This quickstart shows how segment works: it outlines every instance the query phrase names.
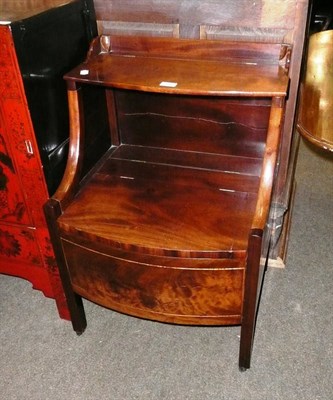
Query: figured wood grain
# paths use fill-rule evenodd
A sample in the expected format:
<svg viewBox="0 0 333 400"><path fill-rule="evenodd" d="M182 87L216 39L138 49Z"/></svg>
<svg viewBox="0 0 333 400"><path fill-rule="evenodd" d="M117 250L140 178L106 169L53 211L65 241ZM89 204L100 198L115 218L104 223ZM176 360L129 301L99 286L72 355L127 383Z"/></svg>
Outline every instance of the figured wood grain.
<svg viewBox="0 0 333 400"><path fill-rule="evenodd" d="M190 257L207 252L224 253L231 251L246 251L247 235L251 226L256 200L256 193L259 181L257 177L203 170L199 170L174 166L132 162L127 160L114 160L111 156L85 186L58 220L59 227L64 233L84 237L92 241L101 241L117 248L132 249L153 254L177 254ZM99 214L103 204L103 215Z"/></svg>
<svg viewBox="0 0 333 400"><path fill-rule="evenodd" d="M265 98L245 99L241 100L227 97L211 97L167 96L163 94L143 93L131 91L116 91L116 96L118 111L118 123L122 138L122 143L136 145L178 150L184 150L196 152L205 152L215 154L225 154L256 158L263 158L264 146L268 124L271 100Z"/></svg>
<svg viewBox="0 0 333 400"><path fill-rule="evenodd" d="M179 26L180 37L187 38L200 38L242 40L251 38L251 41L265 41L269 38L274 41L291 44L293 48L293 55L291 59L290 74L291 81L290 88L290 94L286 106L286 115L282 137L280 164L273 201L277 204L283 204L286 209L289 202L291 182L295 165L297 141L293 135L294 129L294 120L299 77L307 20L308 9L310 2L306 0L260 0L252 2L245 0L203 0L199 1L193 0L180 1L176 0L169 0L161 3L154 0L142 0L134 2L127 0L94 0L97 18L101 24L106 23L111 25L120 21L126 21L130 23L171 24L177 22ZM273 258L278 254L274 251ZM202 32L208 30L208 35ZM107 33L100 29L100 33ZM293 150L289 151L292 145Z"/></svg>
<svg viewBox="0 0 333 400"><path fill-rule="evenodd" d="M159 51L152 57L151 51L138 55L132 52L121 54L112 52L113 41L111 37L105 36L95 40L89 53L90 55L84 64L80 65L65 76L68 81L87 83L122 89L175 94L225 96L255 96L260 97L285 96L288 84L288 78L277 62L265 64L265 53L271 59L269 51L272 45L268 47L264 44L253 44L249 51L243 43L227 43L227 54L224 50L224 62L218 54L218 49L223 48L220 43L213 41L209 44L206 40L204 47L201 41L193 41L170 39L140 38L146 44L153 44L151 49L173 49L172 54L177 49L182 58L168 58L166 53L162 58ZM211 51L212 56L207 60L202 58L203 48L207 55L207 46ZM245 57L251 57L252 62L247 62ZM162 82L172 83L167 86ZM99 51L101 45L105 50ZM126 37L126 41L132 39Z"/></svg>
<svg viewBox="0 0 333 400"><path fill-rule="evenodd" d="M240 42L236 41L214 40L197 40L147 37L141 36L101 35L92 42L89 53L89 57L105 53L124 55L130 55L154 57L184 59L203 59L207 61L212 60L227 60L230 62L259 62L263 64L277 64L280 58L281 48L281 44L273 42L262 43L258 43L251 41Z"/></svg>
<svg viewBox="0 0 333 400"><path fill-rule="evenodd" d="M94 0L98 21L111 23L121 21L127 21L149 23L160 23L165 24L177 22L180 26L180 37L194 38L199 39L201 26L207 26L220 33L216 36L212 32L209 38L228 39L243 40L250 37L252 41L265 41L269 37L284 43L290 43L293 47L293 55L291 59L290 75L291 79L290 94L286 106L286 116L283 129L280 160L280 166L276 181L273 201L277 204L283 204L286 209L289 203L291 182L292 181L296 157L297 139L293 136L294 128L294 119L300 69L307 19L307 12L310 2L306 0L261 0L253 2L242 0L237 1L231 0L203 0L199 2L195 0L182 1L174 0L159 2L152 0L143 0L134 2L127 0ZM272 251L274 259L279 253L279 245ZM293 150L289 151L292 145Z"/></svg>
<svg viewBox="0 0 333 400"><path fill-rule="evenodd" d="M244 273L244 265L233 266L225 260L209 260L191 259L191 262L186 264L183 259L159 257L146 258L144 263L131 260L128 252L123 259L109 250L105 253L88 248L63 240L62 244L67 255L67 261L71 267L70 272L71 280L76 292L85 297L105 306L124 313L166 322L189 324L211 325L238 324L240 320L242 301L242 285Z"/></svg>
<svg viewBox="0 0 333 400"><path fill-rule="evenodd" d="M114 55L116 56L101 56L97 59L92 59L83 66L74 69L71 73L66 75L65 79L85 83L92 83L122 89L176 94L205 95L254 96L263 97L285 95L288 81L283 71L277 66L245 64L231 64L214 61L188 60L175 61L171 59L164 60L145 57L131 57ZM167 82L176 83L175 87L162 86L160 82ZM87 75L79 75L82 69L90 71Z"/></svg>
<svg viewBox="0 0 333 400"><path fill-rule="evenodd" d="M79 185L72 179L75 194L57 219L57 232L65 259L64 269L71 282L73 293L115 310L135 316L173 323L208 325L242 324L240 367L249 368L257 302L262 271L260 261L266 251L271 236L265 234L264 245L261 240L267 219L275 170L284 103L288 85L287 70L279 67L281 46L266 44L241 45L229 42L221 51L216 50L221 43L206 41L206 47L193 41L139 38L123 39L104 36L94 41L86 61L66 76L70 90L94 86L105 90L110 135L113 145L90 171ZM78 105L80 97L73 95L70 99L74 126L83 108ZM74 143L76 134L94 135L94 124L92 120L80 134L80 122L73 132ZM159 85L164 80L171 85ZM77 164L80 157L72 160ZM80 148L82 160L84 151Z"/></svg>

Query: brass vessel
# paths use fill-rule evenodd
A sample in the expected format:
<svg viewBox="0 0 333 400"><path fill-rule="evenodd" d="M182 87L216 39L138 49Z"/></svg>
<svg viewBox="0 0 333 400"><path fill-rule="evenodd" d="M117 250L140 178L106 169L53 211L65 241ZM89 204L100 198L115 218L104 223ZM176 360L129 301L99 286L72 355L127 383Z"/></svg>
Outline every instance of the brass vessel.
<svg viewBox="0 0 333 400"><path fill-rule="evenodd" d="M333 152L333 30L329 30L314 34L310 37L306 69L305 78L301 85L300 101L297 127L302 136L320 148Z"/></svg>

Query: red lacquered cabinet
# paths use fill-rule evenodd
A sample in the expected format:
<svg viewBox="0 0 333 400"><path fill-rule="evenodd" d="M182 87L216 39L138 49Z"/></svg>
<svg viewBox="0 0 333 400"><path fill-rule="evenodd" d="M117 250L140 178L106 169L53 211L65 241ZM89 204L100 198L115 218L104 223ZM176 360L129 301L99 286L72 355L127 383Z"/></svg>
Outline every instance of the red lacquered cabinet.
<svg viewBox="0 0 333 400"><path fill-rule="evenodd" d="M66 145L68 141L68 114L63 112L67 96L62 77L65 71L74 65L85 56L94 28L94 21L90 3L82 0L70 0L66 1L54 0L34 2L34 7L19 1L1 2L0 29L0 273L24 278L32 283L34 289L42 291L45 296L55 299L60 317L70 319L68 309L43 212L43 206L62 176L66 154ZM71 51L75 46L76 52Z"/></svg>
<svg viewBox="0 0 333 400"><path fill-rule="evenodd" d="M55 299L61 318L70 319L47 229L42 210L42 206L48 198L48 193L43 173L42 166L27 103L10 28L8 25L0 26L0 159L0 272L25 278L32 282L34 288L42 291L44 295Z"/></svg>

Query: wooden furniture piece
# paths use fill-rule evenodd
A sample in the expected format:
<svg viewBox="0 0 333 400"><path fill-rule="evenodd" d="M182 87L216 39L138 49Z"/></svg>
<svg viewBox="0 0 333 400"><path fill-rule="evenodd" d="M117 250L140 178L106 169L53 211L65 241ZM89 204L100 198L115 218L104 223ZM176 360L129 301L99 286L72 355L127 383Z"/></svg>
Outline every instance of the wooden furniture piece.
<svg viewBox="0 0 333 400"><path fill-rule="evenodd" d="M333 30L329 30L316 33L310 36L305 76L301 85L299 111L298 112L298 129L302 136L316 146L327 151L333 152L333 55Z"/></svg>
<svg viewBox="0 0 333 400"><path fill-rule="evenodd" d="M94 0L98 28L99 34L110 34L142 36L164 36L188 39L264 42L284 43L293 47L289 70L290 83L289 94L286 100L286 109L281 139L281 143L278 162L279 166L275 180L273 195L273 204L270 223L272 234L272 244L270 248L269 265L283 268L287 250L294 184L294 174L298 145L298 136L295 132L295 117L296 103L306 27L308 19L309 0L262 0L258 1L242 0L188 0L184 1L174 0L165 0L162 5L154 0L139 0L134 2L130 0Z"/></svg>
<svg viewBox="0 0 333 400"><path fill-rule="evenodd" d="M64 172L63 165L67 158L66 149L69 134L66 87L62 78L64 72L84 59L91 39L89 32L90 26L94 27L94 19L89 23L89 9L85 1L39 1L29 2L1 0L0 45L0 273L16 276L29 280L35 289L41 290L44 295L55 299L59 314L62 318L70 319L69 313L48 233L43 211L43 204L58 185Z"/></svg>
<svg viewBox="0 0 333 400"><path fill-rule="evenodd" d="M80 296L117 311L136 316L166 322L194 325L241 325L240 369L249 368L256 311L271 234L267 224L289 79L287 75L291 48L282 44L103 35L93 41L87 60L65 76L68 87L71 132L68 164L61 185L45 206L47 220L68 300L74 329L80 334L87 326Z"/></svg>

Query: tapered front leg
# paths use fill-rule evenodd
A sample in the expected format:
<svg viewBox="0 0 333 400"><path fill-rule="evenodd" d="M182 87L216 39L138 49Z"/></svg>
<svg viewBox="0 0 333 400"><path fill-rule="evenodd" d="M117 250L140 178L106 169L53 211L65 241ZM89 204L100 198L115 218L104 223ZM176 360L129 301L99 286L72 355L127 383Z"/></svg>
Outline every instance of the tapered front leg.
<svg viewBox="0 0 333 400"><path fill-rule="evenodd" d="M260 290L261 282L258 282L259 278L260 259L261 253L262 231L258 230L258 231L253 230L250 235L248 247L248 257L246 269L245 286L241 330L239 361L239 367L241 371L244 371L250 367L251 357L255 327L258 298Z"/></svg>
<svg viewBox="0 0 333 400"><path fill-rule="evenodd" d="M83 305L82 298L73 291L70 279L64 254L62 249L61 240L58 231L56 219L61 215L60 203L53 199L49 199L44 206L44 211L49 230L52 243L61 279L69 310L73 328L78 335L83 333L87 324Z"/></svg>

